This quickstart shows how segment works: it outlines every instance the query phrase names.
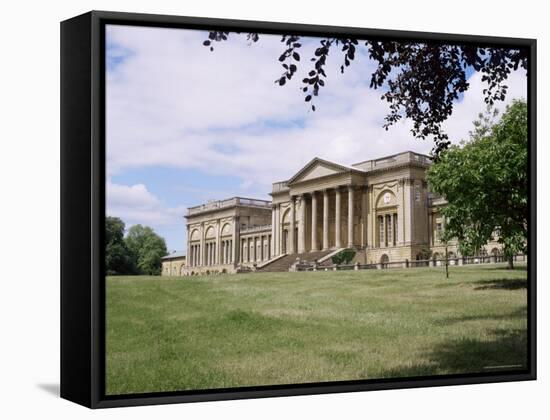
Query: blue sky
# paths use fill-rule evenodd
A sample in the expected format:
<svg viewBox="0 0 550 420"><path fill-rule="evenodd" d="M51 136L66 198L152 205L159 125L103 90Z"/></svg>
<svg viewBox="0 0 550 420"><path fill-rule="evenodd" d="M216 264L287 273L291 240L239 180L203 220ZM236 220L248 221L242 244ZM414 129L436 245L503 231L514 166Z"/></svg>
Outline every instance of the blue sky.
<svg viewBox="0 0 550 420"><path fill-rule="evenodd" d="M309 67L316 39L303 39L301 72L283 88L274 84L282 71L276 59L283 50L279 36L262 35L259 43L250 45L243 36L231 35L229 41L217 45L213 53L202 45L207 32L177 29L107 26L107 215L122 217L128 227L138 223L150 226L167 240L168 250L186 250L184 216L186 208L213 199L221 199L237 195L268 199L271 183L289 178L316 155L346 165L407 150L427 153L433 145L411 138L409 121L404 121L386 131L381 127L388 105L380 100L381 91L369 89L369 78L373 65L363 50L344 75L340 75L341 55L329 56L327 67L328 80L316 103L317 111L312 113L303 99L300 83ZM454 142L466 138L472 122L484 107L480 75L470 70L468 75L471 87L456 105L453 115L444 125ZM526 79L524 73L518 72L510 77L507 102L513 98L526 96Z"/></svg>

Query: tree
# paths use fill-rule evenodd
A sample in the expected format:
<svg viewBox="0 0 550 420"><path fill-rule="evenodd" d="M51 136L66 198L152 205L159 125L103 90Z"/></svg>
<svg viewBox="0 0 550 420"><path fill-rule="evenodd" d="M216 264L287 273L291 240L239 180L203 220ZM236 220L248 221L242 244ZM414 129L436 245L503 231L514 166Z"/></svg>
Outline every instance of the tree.
<svg viewBox="0 0 550 420"><path fill-rule="evenodd" d="M127 274L131 273L132 269L132 263L129 251L124 240L124 234L125 224L120 218L107 216L105 222L105 256L106 272L108 275Z"/></svg>
<svg viewBox="0 0 550 420"><path fill-rule="evenodd" d="M159 275L161 271L161 258L167 254L167 250L165 240L154 232L152 228L139 224L131 227L128 232L126 239L126 243L131 255L140 274L155 275Z"/></svg>
<svg viewBox="0 0 550 420"><path fill-rule="evenodd" d="M351 262L355 256L356 252L352 249L345 249L340 252L332 257L331 259L333 263L338 265L343 264L347 264Z"/></svg>
<svg viewBox="0 0 550 420"><path fill-rule="evenodd" d="M425 246L421 248L417 255L420 260L429 260L432 256L432 250L427 246Z"/></svg>
<svg viewBox="0 0 550 420"><path fill-rule="evenodd" d="M438 42L423 43L406 41L363 40L330 37L320 39L311 61L312 65L307 77L302 79L302 89L305 101L311 104L311 110L316 110L313 100L325 85L327 77L325 70L328 54L335 50L342 56L343 62L340 68L341 74L353 62L358 48L363 47L367 49L369 57L378 64L376 69L370 76L370 87L376 89L386 86L388 90L380 96L389 104L390 111L385 120L384 126L386 130L404 117L411 119L413 123L412 134L419 139L433 138L434 144L432 152L435 158L451 144L441 125L452 114L454 101L469 87L466 77L467 70L471 69L483 73L482 80L488 84L484 90L485 100L490 106L496 101L505 99L507 87L504 83L511 71L521 67L527 70L527 48L514 49L486 46L445 44ZM282 74L276 78L275 83L284 87L296 74L301 61L302 36L284 34L281 39L285 49L278 58L283 70ZM222 31L210 31L208 38L202 43L213 52L215 42L226 41L231 33ZM247 39L253 44L260 39L259 33L247 33Z"/></svg>
<svg viewBox="0 0 550 420"><path fill-rule="evenodd" d="M427 178L432 190L445 197L448 203L442 210L446 223L443 240L458 239L461 253L468 255L475 253L493 237L494 233L498 231L498 241L503 244L503 249L509 268L513 268L513 255L518 252L527 252L528 206L528 187L527 176L528 158L527 105L525 101L514 101L506 110L499 121L494 123L490 117L490 110L477 121L469 142L453 146L440 155L440 159L429 168Z"/></svg>

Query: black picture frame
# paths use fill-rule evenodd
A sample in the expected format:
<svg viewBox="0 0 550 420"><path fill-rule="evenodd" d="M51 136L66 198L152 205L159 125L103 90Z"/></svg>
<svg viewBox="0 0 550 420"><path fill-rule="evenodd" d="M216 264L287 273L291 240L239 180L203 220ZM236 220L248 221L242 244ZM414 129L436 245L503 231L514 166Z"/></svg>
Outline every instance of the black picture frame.
<svg viewBox="0 0 550 420"><path fill-rule="evenodd" d="M61 397L91 408L97 408L313 394L531 380L536 379L536 60L536 40L511 38L432 33L266 22L96 11L92 11L61 23L61 348ZM105 280L104 271L105 173L105 24L111 24L237 31L254 31L271 34L295 33L312 36L331 35L403 40L486 45L524 48L528 50L529 170L529 214L528 315L528 368L524 371L387 379L262 386L230 389L202 390L109 396L105 395Z"/></svg>

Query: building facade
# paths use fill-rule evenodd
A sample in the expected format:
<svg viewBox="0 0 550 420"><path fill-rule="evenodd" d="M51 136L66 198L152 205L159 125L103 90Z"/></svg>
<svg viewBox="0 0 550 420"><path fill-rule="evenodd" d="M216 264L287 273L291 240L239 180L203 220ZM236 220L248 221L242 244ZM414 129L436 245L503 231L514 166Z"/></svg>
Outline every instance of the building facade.
<svg viewBox="0 0 550 420"><path fill-rule="evenodd" d="M187 274L186 267L186 257L185 253L181 252L175 252L161 258L161 276L181 276Z"/></svg>
<svg viewBox="0 0 550 420"><path fill-rule="evenodd" d="M394 155L346 166L315 158L288 180L272 183L271 201L239 198L211 202L187 209L187 246L188 263L184 273L191 274L210 272L231 272L252 267L260 269L287 255L307 259L309 255L316 260L333 254L341 249L352 248L356 250L356 261L365 264L373 264L422 259L428 249L435 259L443 258L446 246L439 240L446 224L440 210L445 204L445 200L430 193L426 180L426 171L431 162L429 157L411 151ZM493 241L482 251L496 255L501 252L501 245ZM451 258L458 256L456 242L447 245Z"/></svg>

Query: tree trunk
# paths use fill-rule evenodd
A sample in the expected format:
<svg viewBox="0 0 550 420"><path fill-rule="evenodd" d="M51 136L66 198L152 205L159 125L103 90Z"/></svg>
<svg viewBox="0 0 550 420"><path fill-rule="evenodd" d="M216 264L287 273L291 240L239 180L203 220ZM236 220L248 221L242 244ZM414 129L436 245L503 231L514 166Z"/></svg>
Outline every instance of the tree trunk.
<svg viewBox="0 0 550 420"><path fill-rule="evenodd" d="M513 254L509 256L508 255L507 262L507 269L512 269L514 268L513 259Z"/></svg>

